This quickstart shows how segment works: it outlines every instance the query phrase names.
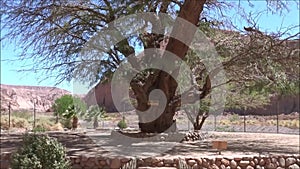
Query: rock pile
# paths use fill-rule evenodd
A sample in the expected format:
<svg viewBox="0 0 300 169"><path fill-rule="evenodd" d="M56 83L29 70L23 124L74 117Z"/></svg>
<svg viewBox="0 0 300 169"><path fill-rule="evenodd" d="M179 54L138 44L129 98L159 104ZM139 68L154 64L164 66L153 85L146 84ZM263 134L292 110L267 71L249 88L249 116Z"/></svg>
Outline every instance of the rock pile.
<svg viewBox="0 0 300 169"><path fill-rule="evenodd" d="M151 157L143 158L117 157L113 158L98 156L88 156L82 155L80 156L69 156L71 163L73 169L118 169L122 168L123 169L155 167L164 167L185 168L200 169L200 168L223 169L261 169L265 168L272 169L299 169L300 163L300 155L268 156L256 156L234 157L222 157L218 156L214 157L190 158L191 157L181 158L161 158ZM1 169L8 169L9 167L10 153L1 153Z"/></svg>
<svg viewBox="0 0 300 169"><path fill-rule="evenodd" d="M207 138L208 137L208 133L207 132L205 133L198 131L191 131L187 133L186 134L184 138L183 138L181 142L186 141L192 141L203 140Z"/></svg>

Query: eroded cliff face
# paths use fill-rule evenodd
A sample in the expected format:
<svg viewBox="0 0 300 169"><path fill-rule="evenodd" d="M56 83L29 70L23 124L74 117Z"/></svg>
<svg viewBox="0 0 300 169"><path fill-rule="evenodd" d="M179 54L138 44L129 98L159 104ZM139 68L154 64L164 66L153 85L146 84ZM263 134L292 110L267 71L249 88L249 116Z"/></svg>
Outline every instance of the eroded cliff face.
<svg viewBox="0 0 300 169"><path fill-rule="evenodd" d="M55 100L63 95L67 94L71 94L70 92L65 90L54 87L29 86L25 86L7 85L1 84L1 111L6 111L8 110L9 102L11 106L11 110L15 111L30 110L32 111L34 106L34 102L36 103L35 106L37 112L44 112L51 111L52 104L53 104Z"/></svg>

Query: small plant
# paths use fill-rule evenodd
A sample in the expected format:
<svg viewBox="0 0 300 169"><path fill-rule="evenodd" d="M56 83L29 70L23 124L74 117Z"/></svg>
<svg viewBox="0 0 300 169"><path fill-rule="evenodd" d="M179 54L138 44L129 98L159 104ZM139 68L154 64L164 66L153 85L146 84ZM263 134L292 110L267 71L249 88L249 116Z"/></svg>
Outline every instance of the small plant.
<svg viewBox="0 0 300 169"><path fill-rule="evenodd" d="M39 125L31 130L34 132L44 132L47 130L42 126Z"/></svg>
<svg viewBox="0 0 300 169"><path fill-rule="evenodd" d="M124 116L122 119L122 120L119 121L117 125L120 129L124 129L127 128L127 124Z"/></svg>
<svg viewBox="0 0 300 169"><path fill-rule="evenodd" d="M238 114L234 114L230 116L229 119L230 122L235 122L239 120L239 115Z"/></svg>
<svg viewBox="0 0 300 169"><path fill-rule="evenodd" d="M65 148L57 140L46 135L34 134L28 134L28 133L23 136L23 146L18 149L16 153L13 154L11 164L12 169L28 168L35 169L70 169L70 162L66 159L66 155Z"/></svg>
<svg viewBox="0 0 300 169"><path fill-rule="evenodd" d="M106 117L107 116L106 113L105 109L102 107L97 106L99 105L94 105L90 106L87 110L88 111L82 112L80 112L82 113L78 115L82 117L89 122L93 122L93 125L94 129L98 128L99 124L99 119L102 119Z"/></svg>

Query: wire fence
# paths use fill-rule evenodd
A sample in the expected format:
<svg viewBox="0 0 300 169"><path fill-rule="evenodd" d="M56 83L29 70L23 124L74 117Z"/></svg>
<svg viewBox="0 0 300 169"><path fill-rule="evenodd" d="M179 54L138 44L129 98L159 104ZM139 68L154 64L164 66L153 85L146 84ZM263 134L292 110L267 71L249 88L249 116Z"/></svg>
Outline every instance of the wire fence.
<svg viewBox="0 0 300 169"><path fill-rule="evenodd" d="M221 115L215 116L211 115L206 119L201 131L240 132L255 132L276 133L295 134L299 134L300 130L300 120L299 112L294 112L289 114L266 115L262 116L256 115L245 115L231 114ZM12 117L17 115L17 116L28 119L28 120L34 129L41 120L46 119L53 121L60 121L61 119L54 116L53 112L46 113L44 112L37 112L34 104L32 110L30 110L25 114L13 112L9 103L8 111L0 113L7 117L8 125L8 129L14 127L12 121ZM121 113L108 113L108 118L98 120L98 129L112 129L116 128L118 123L124 115L126 120L128 127L134 129L138 129L138 118L134 111L129 112ZM193 126L192 122L188 120L187 116L183 113L176 117L178 130L183 131L189 131L193 130ZM86 129L93 129L94 127L93 122L89 122L79 118L79 127Z"/></svg>

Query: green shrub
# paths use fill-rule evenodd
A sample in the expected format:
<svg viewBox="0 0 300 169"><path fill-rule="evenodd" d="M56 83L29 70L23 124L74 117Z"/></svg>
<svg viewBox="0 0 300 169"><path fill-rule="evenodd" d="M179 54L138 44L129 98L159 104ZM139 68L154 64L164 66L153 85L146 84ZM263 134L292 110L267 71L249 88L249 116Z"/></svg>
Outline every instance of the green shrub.
<svg viewBox="0 0 300 169"><path fill-rule="evenodd" d="M31 130L34 132L44 132L47 130L42 126L39 125Z"/></svg>
<svg viewBox="0 0 300 169"><path fill-rule="evenodd" d="M123 118L123 119L118 122L117 126L121 129L127 128L127 124L124 117Z"/></svg>
<svg viewBox="0 0 300 169"><path fill-rule="evenodd" d="M46 135L36 134L25 134L23 137L23 146L19 148L17 152L13 154L11 164L12 169L25 169L29 168L34 169L70 169L70 162L66 159L66 155L65 148L57 140Z"/></svg>
<svg viewBox="0 0 300 169"><path fill-rule="evenodd" d="M239 121L239 115L238 114L234 114L230 116L229 119L230 122L234 122Z"/></svg>

